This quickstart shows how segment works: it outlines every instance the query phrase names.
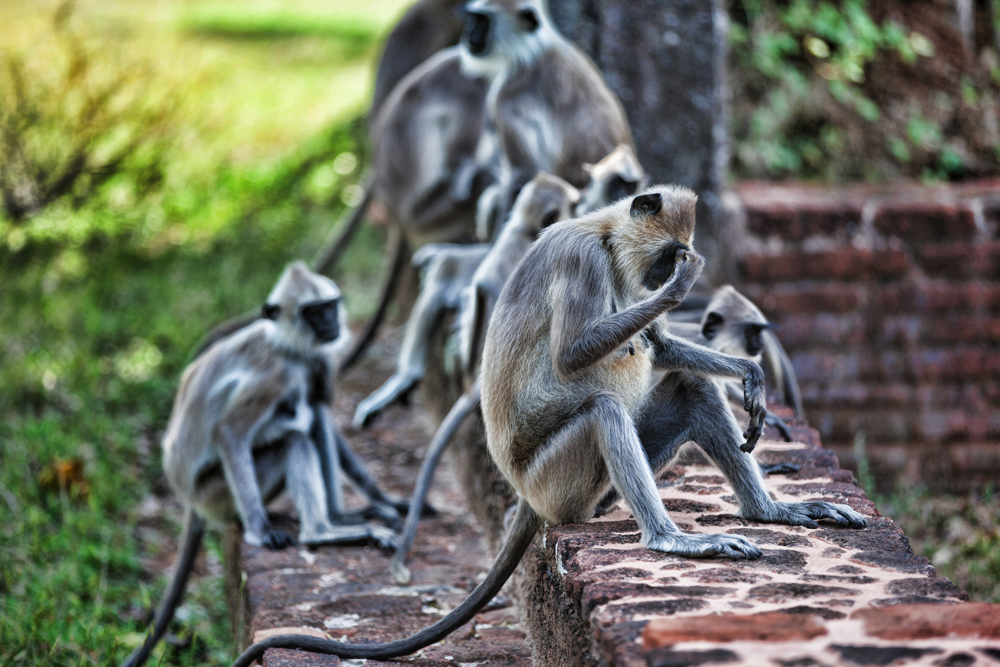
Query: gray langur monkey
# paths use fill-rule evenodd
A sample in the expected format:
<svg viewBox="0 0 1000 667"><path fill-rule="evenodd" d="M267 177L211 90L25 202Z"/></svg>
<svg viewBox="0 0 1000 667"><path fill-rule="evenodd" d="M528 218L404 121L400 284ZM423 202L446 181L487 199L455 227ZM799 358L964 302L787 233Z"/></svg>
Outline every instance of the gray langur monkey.
<svg viewBox="0 0 1000 667"><path fill-rule="evenodd" d="M624 198L633 196L647 186L647 177L631 146L622 143L596 164L585 164L584 168L590 179L575 210L575 216L581 216Z"/></svg>
<svg viewBox="0 0 1000 667"><path fill-rule="evenodd" d="M337 358L350 343L340 292L333 280L313 273L301 262L288 266L263 306L263 318L213 345L185 369L163 441L163 466L168 481L185 506L184 537L173 579L146 641L123 663L130 667L141 665L166 631L179 602L207 522L221 524L239 518L248 544L278 549L294 543L292 538L271 524L264 504L284 490L292 497L300 520L299 543L313 545L373 540L383 548L394 548L397 541L393 530L365 522L376 517L396 527L405 502L391 500L379 488L350 449L334 422L331 409ZM345 511L341 483L342 473L369 498L370 506L358 511Z"/></svg>
<svg viewBox="0 0 1000 667"><path fill-rule="evenodd" d="M704 260L691 249L696 198L688 189L658 186L582 218L553 225L541 235L503 288L487 334L480 376L488 448L500 471L520 496L501 549L484 581L459 606L435 624L403 640L377 644L346 643L297 635L275 636L249 647L234 665L246 667L269 648L297 648L349 658L387 658L410 653L439 640L474 617L510 577L543 520L557 524L590 520L609 487L621 492L639 525L643 545L658 551L692 557L757 558L762 552L743 536L726 534L686 534L669 519L654 480L654 473L670 462L681 444L693 440L709 455L732 483L744 519L817 527L816 519L829 519L846 526L865 526L865 518L844 505L821 502L788 503L771 500L751 452L760 434L765 410L762 372L756 364L669 337L659 324L664 313L680 303L700 273ZM709 375L744 379L745 405L751 417L744 444L734 415ZM658 383L650 387L653 366L671 371Z"/></svg>
<svg viewBox="0 0 1000 667"><path fill-rule="evenodd" d="M489 244L458 245L460 244L427 244L413 255L413 264L423 268L421 290L406 324L395 371L382 385L359 403L352 422L358 429L367 426L378 414L391 405L406 398L425 376L428 355L433 334L446 312L459 307L463 289L468 285L476 269L490 250Z"/></svg>
<svg viewBox="0 0 1000 667"><path fill-rule="evenodd" d="M456 45L460 38L464 25L461 7L465 0L419 0L408 8L387 37L377 66L370 116L374 119L385 100L401 79L417 66L442 49Z"/></svg>
<svg viewBox="0 0 1000 667"><path fill-rule="evenodd" d="M480 237L492 238L494 233L488 221L502 222L520 188L541 170L560 177L576 187L583 187L589 179L583 164L597 162L621 144L633 147L631 131L623 108L595 65L581 50L558 33L553 25L544 0L473 0L466 5L467 24L460 43L463 71L492 79L487 103L488 123L493 129L500 156L499 182L495 191L485 193L486 200L496 200L496 214L480 214Z"/></svg>
<svg viewBox="0 0 1000 667"><path fill-rule="evenodd" d="M463 301L459 317L459 358L463 373L473 384L454 404L437 430L424 457L411 500L417 499L422 507L441 456L462 423L480 403L480 383L474 380L480 358L482 345L493 308L506 281L541 232L556 222L570 218L580 199L580 192L562 179L540 172L521 191L516 199L510 220L504 226L497 241L478 265L469 286L463 291ZM401 585L409 584L411 576L405 562L416 533L419 516L407 516L392 565L394 580Z"/></svg>
<svg viewBox="0 0 1000 667"><path fill-rule="evenodd" d="M669 323L669 331L672 335L725 354L750 360L760 365L765 346L764 335L773 326L754 303L730 285L724 285L714 291L700 322L696 323ZM795 464L778 463L774 464L759 464L764 475L796 473L801 468ZM720 381L729 401L739 404L743 399L741 387L732 380ZM791 441L791 435L785 422L774 415L768 414L765 419L766 424L777 429L787 441Z"/></svg>

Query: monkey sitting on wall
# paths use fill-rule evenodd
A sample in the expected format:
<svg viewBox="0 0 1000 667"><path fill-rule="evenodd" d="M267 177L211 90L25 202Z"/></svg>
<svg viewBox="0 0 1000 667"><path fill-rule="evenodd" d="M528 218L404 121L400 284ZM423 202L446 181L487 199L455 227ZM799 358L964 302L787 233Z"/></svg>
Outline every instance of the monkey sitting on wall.
<svg viewBox="0 0 1000 667"><path fill-rule="evenodd" d="M383 548L395 548L397 538L392 530L365 522L374 516L396 527L403 503L389 499L376 485L339 432L332 415L333 383L338 357L349 343L346 314L335 282L312 272L301 262L287 267L263 307L264 318L213 344L185 370L163 442L163 463L168 482L185 504L184 536L174 577L146 642L123 664L133 667L142 664L165 632L178 605L207 521L220 524L239 518L248 544L282 549L296 541L271 525L264 505L283 490L290 494L300 518L299 543L310 545L374 541ZM368 497L371 505L360 511L345 511L341 485L342 472Z"/></svg>
<svg viewBox="0 0 1000 667"><path fill-rule="evenodd" d="M730 355L749 359L759 364L764 360L768 362L768 375L779 388L792 383L797 393L797 382L794 377L794 369L778 339L771 332L773 326L754 303L730 285L725 285L715 290L699 322L671 322L669 326L670 333L686 340ZM766 424L777 429L787 441L791 441L791 435L786 424L779 418L769 414L766 419ZM734 382L726 382L725 389L730 401L738 403L742 401L742 389ZM783 463L776 466L762 466L766 474L777 472L796 472Z"/></svg>
<svg viewBox="0 0 1000 667"><path fill-rule="evenodd" d="M759 558L761 551L739 534L685 534L669 518L653 477L672 461L680 445L693 440L709 456L731 483L744 519L813 527L821 519L852 527L864 527L865 518L847 506L824 502L777 502L768 495L752 451L760 435L765 412L762 371L755 363L672 338L661 328L662 315L681 302L700 273L704 261L691 247L696 196L685 188L655 186L637 196L578 219L555 224L540 236L504 287L488 328L480 375L488 448L499 470L520 496L502 548L485 579L459 606L435 624L403 640L377 644L347 643L298 635L275 636L249 647L234 664L245 667L270 648L298 648L350 658L387 658L410 653L439 640L471 619L500 589L513 572L543 520L559 524L587 521L610 488L620 493L636 519L646 548L689 557ZM741 378L750 424L744 435L713 377ZM653 367L669 371L657 384L650 382Z"/></svg>

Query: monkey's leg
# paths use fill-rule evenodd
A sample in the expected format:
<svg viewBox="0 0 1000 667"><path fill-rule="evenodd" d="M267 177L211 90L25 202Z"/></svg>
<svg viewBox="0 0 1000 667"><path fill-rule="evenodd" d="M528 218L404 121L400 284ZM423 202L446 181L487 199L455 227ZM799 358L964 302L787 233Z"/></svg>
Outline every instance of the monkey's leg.
<svg viewBox="0 0 1000 667"><path fill-rule="evenodd" d="M294 434L288 438L288 448L285 460L285 470L286 488L294 503L300 519L299 541L309 545L357 542L368 539L374 540L383 548L394 548L397 542L394 531L383 527L366 524L344 525L333 525L327 515L327 491L322 472L322 466L317 448L311 440L302 434Z"/></svg>
<svg viewBox="0 0 1000 667"><path fill-rule="evenodd" d="M341 363L340 370L344 371L354 365L364 351L372 342L394 296L405 264L408 246L397 223L390 227L389 246L386 255L389 271L381 293L380 301L375 313L369 321L354 347Z"/></svg>
<svg viewBox="0 0 1000 667"><path fill-rule="evenodd" d="M429 271L405 328L404 336L397 364L397 370L385 383L359 404L353 419L353 425L358 428L364 427L382 411L410 392L424 376L429 344L446 304L444 298L447 285L437 280L436 272Z"/></svg>
<svg viewBox="0 0 1000 667"><path fill-rule="evenodd" d="M523 488L530 494L533 488L544 490L527 498L542 514L562 522L589 519L607 480L621 493L640 527L643 544L654 550L689 557L723 556L736 559L757 558L761 552L744 537L733 535L695 535L681 532L668 516L635 427L619 396L608 392L594 392L576 411L576 416L552 437L529 468Z"/></svg>
<svg viewBox="0 0 1000 667"><path fill-rule="evenodd" d="M220 458L226 481L231 492L244 529L244 540L251 545L277 549L291 545L295 540L279 529L273 528L265 509L249 438L236 436L227 428L221 428L222 440L219 447Z"/></svg>
<svg viewBox="0 0 1000 667"><path fill-rule="evenodd" d="M739 516L756 521L817 527L816 520L827 519L844 526L863 527L866 523L864 517L845 505L822 502L785 503L773 501L765 489L760 467L755 458L740 450L741 436L739 424L723 395L715 384L694 374L676 373L667 375L657 388L657 405L671 405L667 401L686 403L687 421L691 428L690 436L719 468L734 489L740 506Z"/></svg>

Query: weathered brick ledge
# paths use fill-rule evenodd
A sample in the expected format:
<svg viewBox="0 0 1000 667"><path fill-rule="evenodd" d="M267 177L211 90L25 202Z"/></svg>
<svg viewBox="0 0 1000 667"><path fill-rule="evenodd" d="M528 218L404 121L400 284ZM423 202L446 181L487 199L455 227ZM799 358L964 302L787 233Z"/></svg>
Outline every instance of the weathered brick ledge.
<svg viewBox="0 0 1000 667"><path fill-rule="evenodd" d="M803 465L798 474L768 478L768 489L780 500L822 499L845 503L870 517L869 528L854 531L825 525L815 530L752 523L736 518L732 492L715 469L687 455L659 485L672 518L686 531L742 533L760 545L765 555L758 561L688 560L642 549L636 525L624 508L585 524L547 528L526 556L515 584L506 590L519 604L504 598L444 642L400 661L345 661L353 665L413 664L428 667L451 665L575 667L594 665L673 667L716 664L781 666L924 664L960 666L1000 662L1000 606L964 603L964 594L911 549L900 529L879 513L829 451L821 448L817 431L794 425L795 444L763 439L756 454L765 462L787 461ZM237 565L246 575L246 638L260 638L276 628L310 631L353 641L379 641L398 638L428 624L456 605L488 567L497 524L488 518L502 503L503 487L481 457L468 454L483 443L471 428L438 477L430 498L443 512L420 526L411 561L415 585L405 589L392 585L388 556L368 546L270 552L244 547ZM390 410L371 432L346 434L385 486L398 493L408 491L431 430L417 407ZM350 375L338 412L346 416L364 393L386 374L384 349L374 376L370 367ZM273 650L265 656L265 665L339 665L337 659ZM466 506L457 477L476 488ZM479 517L486 530L473 523L467 506Z"/></svg>

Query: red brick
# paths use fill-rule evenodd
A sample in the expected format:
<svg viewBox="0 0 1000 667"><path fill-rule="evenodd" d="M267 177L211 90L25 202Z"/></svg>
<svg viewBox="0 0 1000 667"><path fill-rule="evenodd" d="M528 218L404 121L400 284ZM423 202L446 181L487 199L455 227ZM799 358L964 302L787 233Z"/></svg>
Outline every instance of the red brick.
<svg viewBox="0 0 1000 667"><path fill-rule="evenodd" d="M967 348L963 349L934 349L917 351L909 355L913 371L916 377L929 382L954 381L986 380L996 377L1000 372L1000 354L993 350L978 348Z"/></svg>
<svg viewBox="0 0 1000 667"><path fill-rule="evenodd" d="M960 605L900 605L884 608L866 608L854 612L850 618L863 621L866 633L870 636L888 640L926 639L953 636L986 639L1000 639L1000 606L986 603L969 603Z"/></svg>
<svg viewBox="0 0 1000 667"><path fill-rule="evenodd" d="M920 426L916 412L909 409L883 409L865 412L853 407L832 409L828 406L806 404L806 410L810 423L819 429L824 445L843 443L853 444L857 430L864 429L867 441L871 443L909 442L919 439Z"/></svg>
<svg viewBox="0 0 1000 667"><path fill-rule="evenodd" d="M920 438L927 442L936 443L983 441L1000 437L1000 412L975 414L958 410L921 410L918 423Z"/></svg>
<svg viewBox="0 0 1000 667"><path fill-rule="evenodd" d="M952 384L937 382L922 384L916 387L915 392L916 399L921 410L929 410L945 408L961 408L968 413L987 412L995 406L1000 406L1000 382L993 380L989 381L972 383L962 382Z"/></svg>
<svg viewBox="0 0 1000 667"><path fill-rule="evenodd" d="M904 408L914 400L915 390L911 385L902 383L885 384L852 382L836 382L831 384L811 384L803 388L803 400L810 405L826 406L830 408L851 407L861 410L880 410L887 407Z"/></svg>
<svg viewBox="0 0 1000 667"><path fill-rule="evenodd" d="M873 307L887 314L893 314L902 312L928 314L971 310L976 309L1000 310L1000 284L984 283L951 283L936 281L934 282L888 285L875 291L871 295Z"/></svg>
<svg viewBox="0 0 1000 667"><path fill-rule="evenodd" d="M978 244L962 243L923 246L916 251L919 265L930 278L967 279L973 278L992 279L1000 278L1000 242L993 241Z"/></svg>
<svg viewBox="0 0 1000 667"><path fill-rule="evenodd" d="M920 341L925 344L934 345L967 344L988 344L995 345L1000 344L1000 319L986 316L973 316L951 315L937 319L921 319L920 324Z"/></svg>
<svg viewBox="0 0 1000 667"><path fill-rule="evenodd" d="M803 253L788 253L777 255L750 255L745 258L743 264L743 279L750 283L764 283L787 282L802 280L831 280L854 281L898 279L904 277L910 268L906 254L899 250L889 249L876 252L846 246L835 250Z"/></svg>
<svg viewBox="0 0 1000 667"><path fill-rule="evenodd" d="M897 237L910 242L938 242L972 238L977 230L973 211L969 206L960 204L950 204L935 202L893 202L882 205L876 213L874 220L875 229L884 236Z"/></svg>
<svg viewBox="0 0 1000 667"><path fill-rule="evenodd" d="M865 331L866 321L861 314L834 314L820 313L812 315L788 315L782 318L776 332L783 346L789 351L809 347L822 347L826 349L835 349L863 344L865 340Z"/></svg>
<svg viewBox="0 0 1000 667"><path fill-rule="evenodd" d="M649 650L688 641L726 642L743 640L781 642L796 640L806 640L828 634L826 629L814 616L803 614L793 614L778 612L767 612L751 615L719 614L673 618L657 618L649 621L642 635L644 649Z"/></svg>
<svg viewBox="0 0 1000 667"><path fill-rule="evenodd" d="M864 302L866 289L860 285L849 284L822 283L802 285L779 285L767 288L749 285L744 288L745 293L761 307L764 312L780 317L786 314L803 313L849 313L857 310ZM1000 301L1000 288L998 288L998 301Z"/></svg>
<svg viewBox="0 0 1000 667"><path fill-rule="evenodd" d="M746 206L747 228L751 233L763 237L776 236L788 241L800 241L813 236L832 236L840 233L849 235L857 226L860 219L860 210L852 206L834 203L827 205L817 202L787 204L774 202L766 204L751 204Z"/></svg>

